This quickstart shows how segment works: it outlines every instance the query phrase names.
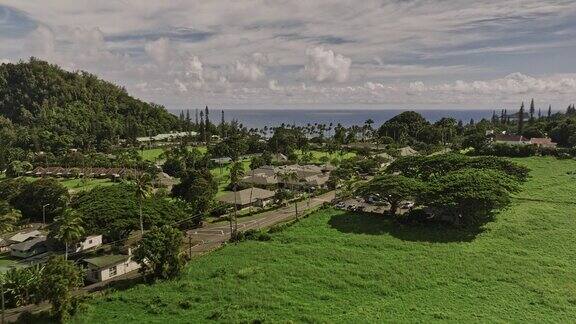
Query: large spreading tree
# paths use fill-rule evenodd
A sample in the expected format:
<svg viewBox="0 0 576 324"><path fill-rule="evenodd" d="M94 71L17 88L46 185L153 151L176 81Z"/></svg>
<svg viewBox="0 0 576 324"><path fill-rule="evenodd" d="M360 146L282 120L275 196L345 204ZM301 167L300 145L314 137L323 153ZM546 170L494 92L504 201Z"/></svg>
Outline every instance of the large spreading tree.
<svg viewBox="0 0 576 324"><path fill-rule="evenodd" d="M358 192L363 195L377 195L390 204L390 213L395 215L402 201L419 197L424 190L425 186L423 182L417 179L407 177L400 175L392 175L386 174L384 175L378 176L371 180L359 189Z"/></svg>

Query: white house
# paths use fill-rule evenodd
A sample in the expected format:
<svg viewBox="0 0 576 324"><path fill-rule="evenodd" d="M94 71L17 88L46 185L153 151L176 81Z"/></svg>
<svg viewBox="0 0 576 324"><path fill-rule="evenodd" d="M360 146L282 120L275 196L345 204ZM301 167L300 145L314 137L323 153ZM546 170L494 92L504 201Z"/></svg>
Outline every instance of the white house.
<svg viewBox="0 0 576 324"><path fill-rule="evenodd" d="M89 236L87 237L82 241L78 243L77 244L75 248L74 252L80 252L88 250L99 246L102 245L102 241L103 239L102 235L92 235L94 236Z"/></svg>
<svg viewBox="0 0 576 324"><path fill-rule="evenodd" d="M139 269L141 267L139 263L135 262L130 255L118 254L106 255L87 259L83 259L87 265L87 280L94 282L103 282Z"/></svg>

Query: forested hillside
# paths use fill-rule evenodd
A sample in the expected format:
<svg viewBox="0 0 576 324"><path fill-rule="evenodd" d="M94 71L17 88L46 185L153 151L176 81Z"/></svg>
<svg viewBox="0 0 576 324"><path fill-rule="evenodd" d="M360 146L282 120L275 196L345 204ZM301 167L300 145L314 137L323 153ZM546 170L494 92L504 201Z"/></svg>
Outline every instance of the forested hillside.
<svg viewBox="0 0 576 324"><path fill-rule="evenodd" d="M55 65L33 58L28 62L0 65L0 131L3 138L2 144L25 150L41 150L54 152L74 148L105 150L120 138L132 138L150 133L160 133L176 128L178 121L176 117L168 113L163 107L133 98L122 88L86 72L68 72Z"/></svg>

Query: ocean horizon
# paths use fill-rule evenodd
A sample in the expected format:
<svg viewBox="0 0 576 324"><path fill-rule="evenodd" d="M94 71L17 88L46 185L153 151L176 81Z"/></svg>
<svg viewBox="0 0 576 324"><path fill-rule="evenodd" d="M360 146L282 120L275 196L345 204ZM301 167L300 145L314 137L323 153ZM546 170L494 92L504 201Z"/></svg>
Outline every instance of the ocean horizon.
<svg viewBox="0 0 576 324"><path fill-rule="evenodd" d="M444 117L451 117L467 123L472 119L477 122L483 119L490 119L492 116L493 109L317 109L304 109L300 108L294 109L272 109L268 108L252 109L222 109L210 108L210 120L214 123L219 123L221 119L221 111L224 110L224 119L227 121L236 120L244 126L251 128L257 128L277 126L282 124L299 126L316 123L337 125L339 123L344 126L361 125L368 119L374 120L374 127L378 127L383 123L395 116L405 111L415 111L421 114L424 118L433 123ZM168 111L178 116L182 110L169 109ZM195 109L189 109L191 117L194 121L195 115Z"/></svg>

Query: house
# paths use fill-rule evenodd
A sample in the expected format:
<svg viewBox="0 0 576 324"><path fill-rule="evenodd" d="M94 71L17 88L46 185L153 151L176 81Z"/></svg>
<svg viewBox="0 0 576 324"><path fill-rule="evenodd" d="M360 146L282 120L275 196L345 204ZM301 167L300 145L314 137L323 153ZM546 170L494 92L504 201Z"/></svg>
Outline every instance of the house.
<svg viewBox="0 0 576 324"><path fill-rule="evenodd" d="M273 155L273 160L279 162L286 162L288 161L288 157L285 155L281 153L277 153Z"/></svg>
<svg viewBox="0 0 576 324"><path fill-rule="evenodd" d="M34 231L26 232L20 232L11 237L7 240L10 244L14 244L21 243L33 238L37 237L42 236L41 232L37 230L32 230Z"/></svg>
<svg viewBox="0 0 576 324"><path fill-rule="evenodd" d="M164 188L170 191L172 190L173 186L177 184L178 180L163 172L161 172L157 174L155 179L154 180L154 184L158 187Z"/></svg>
<svg viewBox="0 0 576 324"><path fill-rule="evenodd" d="M511 145L524 145L527 143L524 137L520 135L502 134L497 134L494 138L494 143L504 144Z"/></svg>
<svg viewBox="0 0 576 324"><path fill-rule="evenodd" d="M217 200L221 202L238 206L239 208L243 208L254 205L264 207L272 202L276 192L254 187L256 188L248 188L240 191L229 193L217 198Z"/></svg>
<svg viewBox="0 0 576 324"><path fill-rule="evenodd" d="M529 142L528 143L532 145L534 145L540 148L556 148L557 144L558 143L552 142L553 141L549 138L531 138Z"/></svg>
<svg viewBox="0 0 576 324"><path fill-rule="evenodd" d="M141 267L140 264L134 261L129 253L128 255L120 254L106 255L82 260L87 264L86 275L88 281L95 282L103 282L126 274L139 269Z"/></svg>
<svg viewBox="0 0 576 324"><path fill-rule="evenodd" d="M232 162L232 159L229 157L222 157L218 158L212 158L211 161L217 164L223 165L224 164L228 164Z"/></svg>
<svg viewBox="0 0 576 324"><path fill-rule="evenodd" d="M48 249L46 244L46 240L47 240L46 236L38 236L29 239L23 242L10 245L10 254L15 257L23 258L27 258L46 252Z"/></svg>
<svg viewBox="0 0 576 324"><path fill-rule="evenodd" d="M408 156L412 156L419 155L419 152L415 150L409 146L401 148L398 151L399 156L404 157Z"/></svg>
<svg viewBox="0 0 576 324"><path fill-rule="evenodd" d="M279 183L278 178L274 175L268 175L260 173L258 174L251 175L246 177L241 180L242 183L250 184L258 186L267 187L271 187L276 185Z"/></svg>
<svg viewBox="0 0 576 324"><path fill-rule="evenodd" d="M88 250L99 246L102 245L103 240L103 236L101 235L93 235L85 238L80 242L76 244L76 246L74 250L74 252L80 252Z"/></svg>

